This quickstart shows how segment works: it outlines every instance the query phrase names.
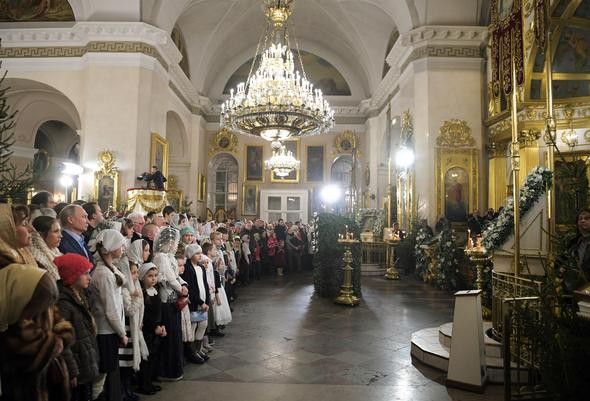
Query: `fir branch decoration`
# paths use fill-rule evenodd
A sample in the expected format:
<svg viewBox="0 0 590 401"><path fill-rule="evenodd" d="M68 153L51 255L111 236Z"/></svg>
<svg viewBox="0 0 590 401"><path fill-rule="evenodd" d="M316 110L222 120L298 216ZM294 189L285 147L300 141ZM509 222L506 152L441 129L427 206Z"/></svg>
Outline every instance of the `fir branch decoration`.
<svg viewBox="0 0 590 401"><path fill-rule="evenodd" d="M519 202L519 209L521 217L525 215L541 198L551 184L553 176L553 173L545 167L535 167L527 176L524 184L520 191ZM514 212L513 213L514 204L514 200L510 198L502 211L499 215L482 234L482 245L489 251L495 250L502 245L513 232Z"/></svg>
<svg viewBox="0 0 590 401"><path fill-rule="evenodd" d="M438 267L437 272L436 283L439 288L449 290L456 290L459 286L459 278L460 276L458 260L456 254L456 239L450 224L446 223L442 225L437 253Z"/></svg>
<svg viewBox="0 0 590 401"><path fill-rule="evenodd" d="M432 231L426 226L422 224L416 226L417 230L415 240L414 252L415 254L415 270L417 275L422 279L424 279L424 275L429 267L430 259L427 255L425 250L421 248L422 245L426 245L431 241L433 236Z"/></svg>
<svg viewBox="0 0 590 401"><path fill-rule="evenodd" d="M4 85L4 81L7 73L5 70L0 79L0 202L25 202L28 190L32 185L34 181L32 165L28 164L23 170L19 170L11 161L13 154L12 147L14 144L14 134L13 130L15 126L14 120L16 112L11 111L7 101L7 93L9 88Z"/></svg>

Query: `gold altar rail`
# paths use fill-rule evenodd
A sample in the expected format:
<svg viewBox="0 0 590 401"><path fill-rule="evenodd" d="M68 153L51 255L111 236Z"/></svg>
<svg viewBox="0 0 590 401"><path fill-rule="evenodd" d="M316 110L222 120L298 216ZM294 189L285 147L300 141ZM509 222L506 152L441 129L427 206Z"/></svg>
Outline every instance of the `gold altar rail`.
<svg viewBox="0 0 590 401"><path fill-rule="evenodd" d="M537 295L504 299L502 303L503 317L502 336L504 379L504 401L510 401L514 399L546 399L546 391L542 390L541 377L539 370L540 359L539 354L540 349L536 339L535 331L538 327L537 323L540 313L540 299ZM527 291L524 286L519 289Z"/></svg>
<svg viewBox="0 0 590 401"><path fill-rule="evenodd" d="M536 297L540 294L542 282L533 280L522 276L515 276L514 274L492 271L492 335L498 339L502 337L503 321L505 313L504 309L505 305L504 301L508 299L532 297Z"/></svg>
<svg viewBox="0 0 590 401"><path fill-rule="evenodd" d="M385 267L386 262L387 246L385 242L377 241L372 242L363 242L361 247L362 251L362 264L378 265L381 267Z"/></svg>

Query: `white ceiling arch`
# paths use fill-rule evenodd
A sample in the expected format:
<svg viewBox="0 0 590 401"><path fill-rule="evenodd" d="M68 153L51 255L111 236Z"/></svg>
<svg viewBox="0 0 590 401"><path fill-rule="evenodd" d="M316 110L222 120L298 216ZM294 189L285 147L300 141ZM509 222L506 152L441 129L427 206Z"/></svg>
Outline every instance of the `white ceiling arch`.
<svg viewBox="0 0 590 401"><path fill-rule="evenodd" d="M382 0L297 0L291 20L297 42L301 48L312 52L332 63L345 77L351 86L357 86L356 93L365 98L371 94L380 82L385 50L391 31L397 26L389 14L395 11L392 7L382 9ZM190 60L192 81L198 91L212 98L218 98L221 94L219 82L227 79L231 74L229 64L234 69L253 56L257 44L264 29L265 24L261 0L202 0L191 2L179 18L177 23L184 33ZM404 4L405 0L399 0L395 3Z"/></svg>

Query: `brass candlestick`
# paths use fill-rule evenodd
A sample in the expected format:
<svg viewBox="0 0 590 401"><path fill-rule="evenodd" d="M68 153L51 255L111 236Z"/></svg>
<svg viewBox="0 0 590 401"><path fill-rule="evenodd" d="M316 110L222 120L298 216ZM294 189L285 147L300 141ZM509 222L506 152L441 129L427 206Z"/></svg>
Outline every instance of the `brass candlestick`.
<svg viewBox="0 0 590 401"><path fill-rule="evenodd" d="M481 246L481 240L478 238L477 246L469 249L465 249L465 253L468 257L472 265L475 265L476 269L476 287L478 290L482 290L482 298L485 299L486 297L486 291L484 287L484 268L486 264L490 260L491 256L487 253L486 249ZM486 306L482 303L482 315L485 320L491 320L491 310Z"/></svg>
<svg viewBox="0 0 590 401"><path fill-rule="evenodd" d="M350 306L354 306L358 305L360 300L354 294L352 280L352 273L353 269L351 265L353 261L353 258L351 250L351 246L359 243L359 241L352 238L352 234L348 235L348 233L344 237L338 239L338 243L344 245L345 249L343 258L344 266L343 268L344 272L344 278L339 295L335 300L336 303Z"/></svg>
<svg viewBox="0 0 590 401"><path fill-rule="evenodd" d="M397 261L395 259L395 249L397 241L395 240L387 240L386 243L387 249L387 253L386 258L387 268L386 272L384 276L386 279L393 280L399 280L400 276L396 266Z"/></svg>

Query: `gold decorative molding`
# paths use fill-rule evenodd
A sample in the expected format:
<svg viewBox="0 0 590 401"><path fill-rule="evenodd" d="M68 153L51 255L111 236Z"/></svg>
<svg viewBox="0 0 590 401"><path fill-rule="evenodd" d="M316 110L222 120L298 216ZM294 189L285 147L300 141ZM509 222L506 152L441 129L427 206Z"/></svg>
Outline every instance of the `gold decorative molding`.
<svg viewBox="0 0 590 401"><path fill-rule="evenodd" d="M4 47L0 48L0 58L46 58L69 57L81 57L88 53L140 53L155 58L161 64L164 69L168 70L168 66L164 59L156 48L147 44L141 42L123 41L118 42L100 41L95 42L89 42L86 46L40 47Z"/></svg>
<svg viewBox="0 0 590 401"><path fill-rule="evenodd" d="M486 149L488 153L489 158L506 157L507 153L508 143L506 142L492 142L491 144L486 146Z"/></svg>
<svg viewBox="0 0 590 401"><path fill-rule="evenodd" d="M541 136L541 131L537 130L530 129L528 130L524 130L520 132L518 137L520 145L522 148L538 146L538 140Z"/></svg>
<svg viewBox="0 0 590 401"><path fill-rule="evenodd" d="M439 135L436 140L437 147L471 147L475 145L475 140L471 133L471 129L464 120L452 119L444 122L439 131Z"/></svg>
<svg viewBox="0 0 590 401"><path fill-rule="evenodd" d="M358 142L357 144L358 139L356 134L352 131L346 130L336 136L334 140L333 149L333 154L352 154L353 150L357 148ZM358 157L358 150L357 155Z"/></svg>
<svg viewBox="0 0 590 401"><path fill-rule="evenodd" d="M209 152L210 156L216 153L221 152L227 152L237 154L238 144L238 140L236 135L226 128L222 128L221 130L216 133L214 137L211 138Z"/></svg>
<svg viewBox="0 0 590 401"><path fill-rule="evenodd" d="M94 173L94 197L103 211L116 210L119 199L119 174L118 169L115 165L116 159L114 152L105 150L98 153L98 164L99 170Z"/></svg>

